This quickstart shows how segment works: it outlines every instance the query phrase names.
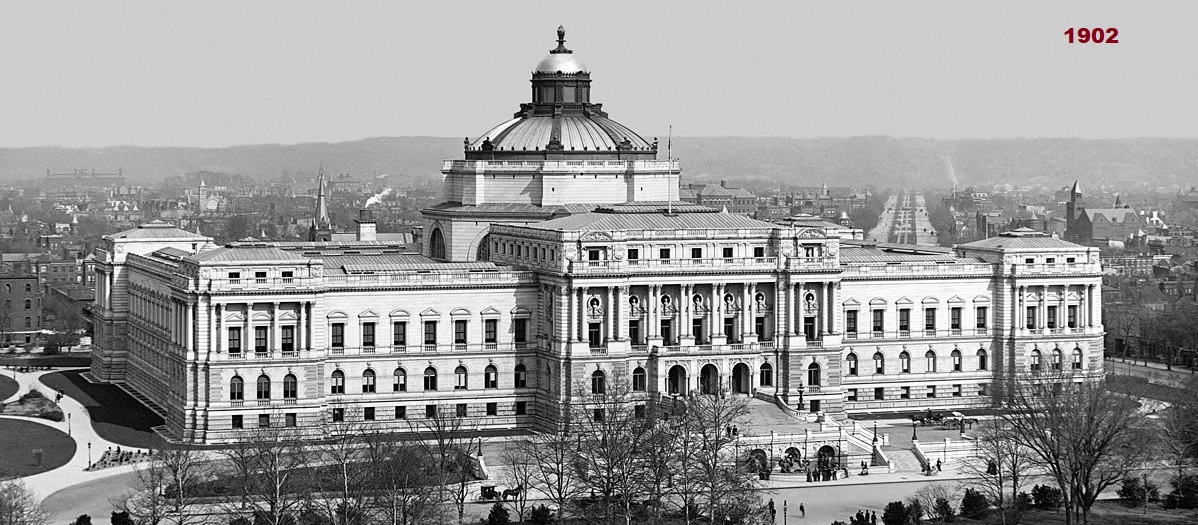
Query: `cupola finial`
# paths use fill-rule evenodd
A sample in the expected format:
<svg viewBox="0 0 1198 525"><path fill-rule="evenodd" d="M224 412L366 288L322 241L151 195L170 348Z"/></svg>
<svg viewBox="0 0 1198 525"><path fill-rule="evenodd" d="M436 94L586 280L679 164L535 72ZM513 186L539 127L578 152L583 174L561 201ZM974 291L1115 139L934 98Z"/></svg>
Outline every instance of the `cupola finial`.
<svg viewBox="0 0 1198 525"><path fill-rule="evenodd" d="M556 48L551 50L551 54L572 53L572 51L565 47L565 29L563 25L559 25L557 32L557 42L558 44Z"/></svg>

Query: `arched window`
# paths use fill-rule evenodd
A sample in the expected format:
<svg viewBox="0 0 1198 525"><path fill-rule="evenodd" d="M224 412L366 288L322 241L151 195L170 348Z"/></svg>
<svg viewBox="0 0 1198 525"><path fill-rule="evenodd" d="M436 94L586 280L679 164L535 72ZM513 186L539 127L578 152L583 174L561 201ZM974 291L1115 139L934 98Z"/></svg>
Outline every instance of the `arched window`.
<svg viewBox="0 0 1198 525"><path fill-rule="evenodd" d="M606 393L606 388L605 381L606 377L604 372L600 370L597 370L592 373L591 380L592 384L591 387L592 393L597 395Z"/></svg>
<svg viewBox="0 0 1198 525"><path fill-rule="evenodd" d="M985 349L979 349L976 354L978 361L978 370L988 370L987 353Z"/></svg>
<svg viewBox="0 0 1198 525"><path fill-rule="evenodd" d="M297 377L292 374L288 374L284 377L283 384L283 398L293 400L298 397L298 384Z"/></svg>
<svg viewBox="0 0 1198 525"><path fill-rule="evenodd" d="M32 303L30 299L25 299L24 302L24 309L26 310L30 310L32 306Z"/></svg>
<svg viewBox="0 0 1198 525"><path fill-rule="evenodd" d="M1041 367L1041 352L1037 349L1032 352L1031 356L1031 360L1030 367L1031 371L1036 372L1040 371Z"/></svg>
<svg viewBox="0 0 1198 525"><path fill-rule="evenodd" d="M515 366L514 381L515 388L527 388L527 370L525 364L518 364Z"/></svg>
<svg viewBox="0 0 1198 525"><path fill-rule="evenodd" d="M760 367L759 385L762 387L768 387L772 386L773 380L773 366L769 363L763 363Z"/></svg>
<svg viewBox="0 0 1198 525"><path fill-rule="evenodd" d="M646 390L647 384L646 372L641 366L634 369L632 376L632 389L635 391L642 392Z"/></svg>
<svg viewBox="0 0 1198 525"><path fill-rule="evenodd" d="M466 390L468 387L468 373L466 367L462 366L458 366L455 370L455 390Z"/></svg>
<svg viewBox="0 0 1198 525"><path fill-rule="evenodd" d="M345 378L344 373L340 370L333 371L331 376L330 391L331 394L345 394Z"/></svg>
<svg viewBox="0 0 1198 525"><path fill-rule="evenodd" d="M821 386L821 369L818 363L811 363L808 368L808 386Z"/></svg>
<svg viewBox="0 0 1198 525"><path fill-rule="evenodd" d="M269 400L271 396L271 380L267 375L263 374L258 377L257 382L257 400Z"/></svg>
<svg viewBox="0 0 1198 525"><path fill-rule="evenodd" d="M430 366L425 369L423 377L423 385L425 391L437 391L437 373L436 369Z"/></svg>
<svg viewBox="0 0 1198 525"><path fill-rule="evenodd" d="M24 288L25 292L30 292L32 291L32 287L31 284L26 283Z"/></svg>
<svg viewBox="0 0 1198 525"><path fill-rule="evenodd" d="M962 353L958 350L954 349L951 353L952 365L952 370L957 372L962 371Z"/></svg>
<svg viewBox="0 0 1198 525"><path fill-rule="evenodd" d="M367 369L363 372L361 389L362 393L376 393L376 373L371 369Z"/></svg>
<svg viewBox="0 0 1198 525"><path fill-rule="evenodd" d="M848 367L848 375L853 376L858 376L858 358L854 353L850 353L846 359Z"/></svg>
<svg viewBox="0 0 1198 525"><path fill-rule="evenodd" d="M936 372L936 355L934 351L929 350L929 351L925 353L925 360L926 372Z"/></svg>
<svg viewBox="0 0 1198 525"><path fill-rule="evenodd" d="M1060 371L1062 368L1062 353L1059 348L1055 348L1052 352L1052 370L1056 371Z"/></svg>
<svg viewBox="0 0 1198 525"><path fill-rule="evenodd" d="M441 259L445 259L445 243L441 228L435 228L432 232L429 239L429 253L432 258Z"/></svg>
<svg viewBox="0 0 1198 525"><path fill-rule="evenodd" d="M1083 353L1081 347L1075 347L1072 357L1072 370L1081 370L1083 366Z"/></svg>
<svg viewBox="0 0 1198 525"><path fill-rule="evenodd" d="M911 369L911 362L909 353L905 351L900 353L899 359L900 357L901 373L910 373Z"/></svg>
<svg viewBox="0 0 1198 525"><path fill-rule="evenodd" d="M394 371L394 375L393 392L407 392L406 377L406 371L401 367L397 367Z"/></svg>
<svg viewBox="0 0 1198 525"><path fill-rule="evenodd" d="M498 388L498 373L497 368L493 365L489 365L485 368L484 375L484 389L494 389Z"/></svg>
<svg viewBox="0 0 1198 525"><path fill-rule="evenodd" d="M235 376L230 380L229 389L229 399L233 401L240 401L244 400L244 380L239 376Z"/></svg>
<svg viewBox="0 0 1198 525"><path fill-rule="evenodd" d="M884 357L883 353L879 352L875 352L873 356L874 365L875 369L875 374L885 374L885 366Z"/></svg>

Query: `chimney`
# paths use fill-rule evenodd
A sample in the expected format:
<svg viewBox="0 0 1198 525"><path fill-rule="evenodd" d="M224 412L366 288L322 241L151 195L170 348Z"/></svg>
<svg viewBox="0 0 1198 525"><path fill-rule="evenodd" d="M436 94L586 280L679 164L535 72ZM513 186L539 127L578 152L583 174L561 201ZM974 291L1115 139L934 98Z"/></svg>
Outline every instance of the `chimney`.
<svg viewBox="0 0 1198 525"><path fill-rule="evenodd" d="M720 186L723 188L727 188L726 181L727 180L721 180L720 182Z"/></svg>
<svg viewBox="0 0 1198 525"><path fill-rule="evenodd" d="M355 221L357 226L357 233L356 237L358 241L376 241L377 226L371 211L367 209L361 209L357 220Z"/></svg>

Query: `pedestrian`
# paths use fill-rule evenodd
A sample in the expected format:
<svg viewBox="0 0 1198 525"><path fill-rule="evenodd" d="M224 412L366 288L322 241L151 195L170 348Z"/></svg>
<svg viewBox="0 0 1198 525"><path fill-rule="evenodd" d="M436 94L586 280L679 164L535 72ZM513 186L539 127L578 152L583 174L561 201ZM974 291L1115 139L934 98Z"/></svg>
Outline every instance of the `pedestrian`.
<svg viewBox="0 0 1198 525"><path fill-rule="evenodd" d="M876 511L871 511L871 517L870 522L871 520L871 525L877 525L878 521L877 518Z"/></svg>
<svg viewBox="0 0 1198 525"><path fill-rule="evenodd" d="M943 469L942 468L941 460L937 458L936 467L937 472L939 472Z"/></svg>
<svg viewBox="0 0 1198 525"><path fill-rule="evenodd" d="M801 516L805 518L805 508L803 503L801 502L799 506L799 508Z"/></svg>

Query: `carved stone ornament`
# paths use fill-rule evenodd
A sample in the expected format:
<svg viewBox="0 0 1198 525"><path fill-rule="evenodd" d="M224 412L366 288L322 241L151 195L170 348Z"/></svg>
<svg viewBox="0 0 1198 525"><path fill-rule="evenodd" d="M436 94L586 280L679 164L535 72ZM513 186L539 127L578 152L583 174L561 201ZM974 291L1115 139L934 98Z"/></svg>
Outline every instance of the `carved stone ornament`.
<svg viewBox="0 0 1198 525"><path fill-rule="evenodd" d="M825 237L823 233L816 229L805 228L798 231L796 237L806 239L821 239Z"/></svg>
<svg viewBox="0 0 1198 525"><path fill-rule="evenodd" d="M609 233L603 232L588 232L582 235L580 238L581 241L609 241L612 239Z"/></svg>

